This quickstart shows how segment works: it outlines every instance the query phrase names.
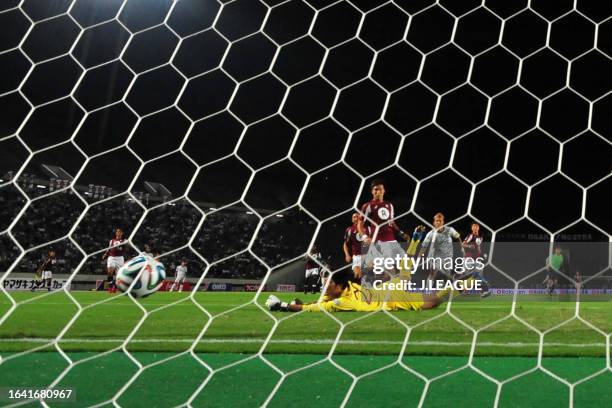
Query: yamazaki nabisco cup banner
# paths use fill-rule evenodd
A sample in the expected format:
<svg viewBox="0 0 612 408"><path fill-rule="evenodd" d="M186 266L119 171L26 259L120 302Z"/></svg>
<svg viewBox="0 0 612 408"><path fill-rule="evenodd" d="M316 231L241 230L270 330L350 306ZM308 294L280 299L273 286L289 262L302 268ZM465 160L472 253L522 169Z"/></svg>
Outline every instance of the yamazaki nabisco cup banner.
<svg viewBox="0 0 612 408"><path fill-rule="evenodd" d="M37 287L39 291L40 290L47 289L48 285L47 283L44 284L40 281L34 279L14 278L10 278L10 276L2 282L3 288L8 291L23 291L30 290ZM65 279L52 279L50 288L53 290L58 290L63 288L66 284L67 280Z"/></svg>

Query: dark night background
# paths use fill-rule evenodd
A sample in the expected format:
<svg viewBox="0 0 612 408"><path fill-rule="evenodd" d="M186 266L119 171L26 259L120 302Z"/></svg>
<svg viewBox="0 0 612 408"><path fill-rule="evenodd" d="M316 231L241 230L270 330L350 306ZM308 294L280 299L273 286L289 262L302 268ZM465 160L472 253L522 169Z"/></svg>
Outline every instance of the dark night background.
<svg viewBox="0 0 612 408"><path fill-rule="evenodd" d="M555 241L609 242L612 229L609 200L612 195L612 3L599 0L571 1L515 0L474 1L380 0L325 1L319 0L181 0L24 0L4 0L0 5L0 264L4 271L20 253L15 243L26 249L52 241L65 252L66 264L73 267L84 258L67 234L88 254L103 249L117 224L131 234L142 216L146 217L132 239L135 246L150 242L164 251L183 248L172 256L212 262L251 248L214 266L209 276L262 277L266 269L252 254L271 267L303 255L313 237L333 266L342 264L341 239L354 208L369 199L369 180L384 178L401 226L408 231L440 210L463 235L473 219L482 223L488 237L504 241ZM42 164L61 167L75 180L73 193L57 192ZM162 183L171 194L151 193L144 182ZM40 250L26 256L19 269L29 270L28 259L40 259ZM100 274L102 266L91 261L87 269Z"/></svg>

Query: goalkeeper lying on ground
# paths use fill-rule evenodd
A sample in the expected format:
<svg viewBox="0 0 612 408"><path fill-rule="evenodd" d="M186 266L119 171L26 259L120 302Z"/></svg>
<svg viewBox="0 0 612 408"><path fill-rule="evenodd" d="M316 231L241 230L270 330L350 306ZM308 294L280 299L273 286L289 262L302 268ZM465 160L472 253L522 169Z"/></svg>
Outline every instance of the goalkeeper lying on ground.
<svg viewBox="0 0 612 408"><path fill-rule="evenodd" d="M389 291L366 289L352 281L353 275L344 271L340 271L331 275L324 298L318 302L306 304L282 302L277 296L270 295L265 303L266 307L272 311L286 311L297 312L301 311L316 312L325 310L330 312L349 311L369 312L382 309L391 311L396 310L418 310L431 309L439 306L450 296L451 289L442 290L434 294L424 294L397 290Z"/></svg>

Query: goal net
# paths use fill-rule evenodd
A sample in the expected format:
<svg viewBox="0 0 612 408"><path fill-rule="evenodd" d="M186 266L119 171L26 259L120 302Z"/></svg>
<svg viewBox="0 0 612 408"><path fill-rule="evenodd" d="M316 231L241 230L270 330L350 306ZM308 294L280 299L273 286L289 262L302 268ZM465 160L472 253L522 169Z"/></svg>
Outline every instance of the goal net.
<svg viewBox="0 0 612 408"><path fill-rule="evenodd" d="M484 406L541 404L603 406L612 404L610 352L612 278L610 202L612 22L606 1L302 0L6 0L0 6L0 324L0 402L13 407L34 402L48 407L70 401L80 406L303 406L315 403L333 406L396 405L401 401L420 407L459 403L452 391L466 388L465 398ZM343 254L345 230L372 197L372 181L382 179L394 222L409 235L418 224L431 230L436 212L463 238L480 228L487 298L477 291L451 298L434 310L354 313L282 313L265 307L270 291L287 303L303 288L305 268L340 274L351 270L350 254ZM124 232L126 259L145 252L157 255L169 275L159 291L146 299L108 291L107 259L117 227ZM322 299L320 280L300 300L313 303ZM413 271L412 282L427 282L427 271ZM186 280L174 282L180 267L186 268Z"/></svg>

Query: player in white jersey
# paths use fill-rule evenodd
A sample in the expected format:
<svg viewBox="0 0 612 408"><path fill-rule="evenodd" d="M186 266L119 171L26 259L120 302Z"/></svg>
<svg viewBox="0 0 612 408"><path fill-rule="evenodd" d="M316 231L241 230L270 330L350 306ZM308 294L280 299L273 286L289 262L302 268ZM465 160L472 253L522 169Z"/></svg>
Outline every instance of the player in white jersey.
<svg viewBox="0 0 612 408"><path fill-rule="evenodd" d="M431 282L436 278L439 271L450 277L453 275L453 269L449 270L444 265L448 259L453 259L453 239L458 240L461 244L461 238L459 233L452 227L444 225L445 219L443 213L438 213L434 215L433 224L433 229L428 233L423 241L420 256L427 254L427 258L433 261L433 266L430 270L427 280Z"/></svg>
<svg viewBox="0 0 612 408"><path fill-rule="evenodd" d="M188 261L182 260L180 264L176 267L175 272L175 280L170 289L171 293L175 288L176 285L179 289L178 292L182 292L185 279L187 271L187 262Z"/></svg>
<svg viewBox="0 0 612 408"><path fill-rule="evenodd" d="M144 247L142 254L151 258L155 258L156 255L154 253L150 245L149 244L145 244Z"/></svg>
<svg viewBox="0 0 612 408"><path fill-rule="evenodd" d="M317 248L314 245L306 256L306 266L304 284L304 293L307 294L309 290L313 293L316 293L318 288L320 268L320 263L322 258L321 254Z"/></svg>

